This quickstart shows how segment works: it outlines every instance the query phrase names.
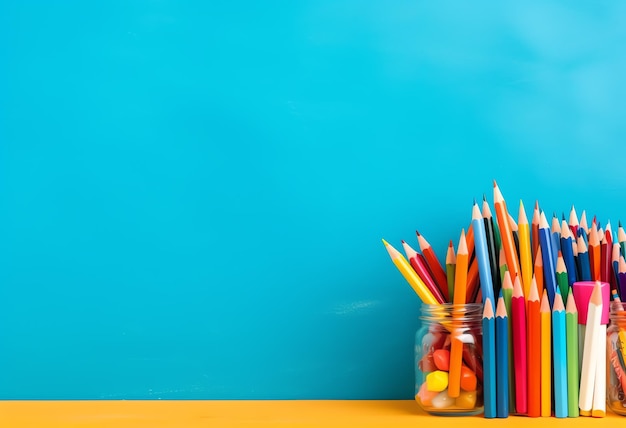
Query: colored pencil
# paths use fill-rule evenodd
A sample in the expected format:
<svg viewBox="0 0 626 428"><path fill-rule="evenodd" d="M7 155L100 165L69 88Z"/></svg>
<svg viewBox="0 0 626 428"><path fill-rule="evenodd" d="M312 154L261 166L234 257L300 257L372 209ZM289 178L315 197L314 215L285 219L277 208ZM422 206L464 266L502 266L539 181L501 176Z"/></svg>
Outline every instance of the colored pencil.
<svg viewBox="0 0 626 428"><path fill-rule="evenodd" d="M530 232L528 221L522 200L520 203L518 219L518 225L520 264L521 265L523 290L525 296L530 296L530 290L533 274L533 263Z"/></svg>
<svg viewBox="0 0 626 428"><path fill-rule="evenodd" d="M554 384L554 402L555 416L558 418L563 418L568 416L568 385L566 332L566 328L565 309L560 291L561 290L557 290L553 307L552 318L553 351L554 355L553 360Z"/></svg>
<svg viewBox="0 0 626 428"><path fill-rule="evenodd" d="M518 256L518 262L519 260L519 256L520 252L519 245L519 232L517 223L510 213L507 212L509 225L511 230L511 233L516 251L516 255ZM521 273L521 265L520 267L520 275Z"/></svg>
<svg viewBox="0 0 626 428"><path fill-rule="evenodd" d="M475 248L476 257L480 278L480 285L482 293L483 303L487 299L494 301L494 291L493 287L491 266L483 218L477 203L474 202L472 213L472 225L474 230Z"/></svg>
<svg viewBox="0 0 626 428"><path fill-rule="evenodd" d="M610 282L611 262L612 245L608 242L605 236L603 235L600 240L600 280L603 282Z"/></svg>
<svg viewBox="0 0 626 428"><path fill-rule="evenodd" d="M502 242L502 246L504 249L508 269L511 273L512 279L520 275L519 261L509 221L508 210L507 212L506 203L497 184L494 179L494 207L495 207L497 223L499 228Z"/></svg>
<svg viewBox="0 0 626 428"><path fill-rule="evenodd" d="M619 261L621 254L620 245L615 241L612 246L611 267L611 289L619 289Z"/></svg>
<svg viewBox="0 0 626 428"><path fill-rule="evenodd" d="M532 285L529 289L530 294L527 300L528 346L528 416L533 417L539 417L541 414L541 324L540 303L536 285L533 277Z"/></svg>
<svg viewBox="0 0 626 428"><path fill-rule="evenodd" d="M509 362L509 325L505 302L501 294L497 303L495 324L496 336L496 372L497 396L496 400L497 406L497 418L507 418L509 415L509 404L510 400L509 393L510 389L509 382L510 377Z"/></svg>
<svg viewBox="0 0 626 428"><path fill-rule="evenodd" d="M508 267L506 263L506 258L503 247L500 247L498 261L499 259L499 270L500 272L501 284L503 284L505 274L508 270Z"/></svg>
<svg viewBox="0 0 626 428"><path fill-rule="evenodd" d="M626 255L626 233L620 221L619 223L618 221L618 232L617 236L618 238L618 242L620 246L622 254Z"/></svg>
<svg viewBox="0 0 626 428"><path fill-rule="evenodd" d="M538 235L540 219L540 213L538 201L536 201L534 206L533 215L531 223L532 243L532 248L533 260L536 256L539 246L539 235Z"/></svg>
<svg viewBox="0 0 626 428"><path fill-rule="evenodd" d="M511 303L511 310L513 342L513 358L515 374L515 390L516 412L520 414L526 414L528 405L528 388L527 344L526 304L519 276L514 279L514 285Z"/></svg>
<svg viewBox="0 0 626 428"><path fill-rule="evenodd" d="M577 236L579 225L579 223L576 211L574 205L572 205L572 207L570 211L569 220L569 228L574 238L574 240Z"/></svg>
<svg viewBox="0 0 626 428"><path fill-rule="evenodd" d="M498 259L499 251L496 242L494 229L493 218L491 211L485 197L483 195L482 214L485 227L485 232L489 254L491 273L494 292L494 296L498 296L501 286L501 281L499 271L499 266Z"/></svg>
<svg viewBox="0 0 626 428"><path fill-rule="evenodd" d="M403 239L402 243L406 256L412 267L435 298L438 303L445 303L445 299L444 297L435 283L431 275L423 256L419 254L407 243Z"/></svg>
<svg viewBox="0 0 626 428"><path fill-rule="evenodd" d="M577 241L578 251L578 256L577 260L578 264L579 274L581 281L588 281L592 280L592 276L591 272L589 256L587 245L583 237L579 236Z"/></svg>
<svg viewBox="0 0 626 428"><path fill-rule="evenodd" d="M597 281L601 279L601 274L600 270L601 264L600 241L598 234L597 225L594 221L589 233L588 248L590 267L592 279Z"/></svg>
<svg viewBox="0 0 626 428"><path fill-rule="evenodd" d="M454 298L453 303L456 305L464 305L466 301L467 272L468 266L468 257L466 239L464 229L461 234L457 250L457 258L455 276ZM449 374L448 395L452 398L458 397L460 393L461 370L462 364L463 348L463 344L459 338L454 335L451 340L450 361ZM453 320L461 315L453 312Z"/></svg>
<svg viewBox="0 0 626 428"><path fill-rule="evenodd" d="M456 257L454 249L453 241L450 240L446 256L446 272L448 288L450 303L453 299L454 287L454 277L455 273Z"/></svg>
<svg viewBox="0 0 626 428"><path fill-rule="evenodd" d="M545 214L546 213L541 212L539 234L544 270L544 286L548 293L548 297L551 305L553 305L555 295L557 286L556 281L556 273L554 261L552 255L550 231Z"/></svg>
<svg viewBox="0 0 626 428"><path fill-rule="evenodd" d="M568 281L568 286L572 286L577 279L577 271L576 264L574 256L573 244L573 240L571 232L565 221L563 221L561 231L562 229L561 238L561 250L567 273Z"/></svg>
<svg viewBox="0 0 626 428"><path fill-rule="evenodd" d="M447 286L447 281L446 274L432 247L422 234L416 231L419 246L434 280L442 294L445 300L443 301L449 301L449 296Z"/></svg>
<svg viewBox="0 0 626 428"><path fill-rule="evenodd" d="M551 311L546 289L544 289L540 308L541 320L541 417L550 417L552 410L552 342Z"/></svg>
<svg viewBox="0 0 626 428"><path fill-rule="evenodd" d="M594 381L592 412L593 417L606 417L606 360L606 336L607 326L601 323L599 326L599 332L598 334L602 340L600 340L598 348L593 349L597 355L597 362Z"/></svg>
<svg viewBox="0 0 626 428"><path fill-rule="evenodd" d="M619 282L618 280L619 295L622 297L626 297L626 261L623 255L621 255L620 258L619 266L618 271L618 276Z"/></svg>
<svg viewBox="0 0 626 428"><path fill-rule="evenodd" d="M470 262L467 275L467 289L466 296L467 302L475 302L479 291L480 291L480 287L478 263L475 256L474 259Z"/></svg>
<svg viewBox="0 0 626 428"><path fill-rule="evenodd" d="M566 311L566 328L567 366L568 404L568 417L579 417L578 397L579 399L579 389L578 338L578 313L573 294L570 289L567 300Z"/></svg>
<svg viewBox="0 0 626 428"><path fill-rule="evenodd" d="M396 267L411 286L424 304L437 304L439 303L409 263L399 251L398 251L383 239L383 242L393 262Z"/></svg>
<svg viewBox="0 0 626 428"><path fill-rule="evenodd" d="M567 298L567 294L569 289L568 275L563 257L561 251L559 250L557 259L556 272L556 279L562 298Z"/></svg>
<svg viewBox="0 0 626 428"><path fill-rule="evenodd" d="M587 224L586 212L587 211L583 210L580 218L579 227L580 228L583 230L586 235L589 235L589 228Z"/></svg>
<svg viewBox="0 0 626 428"><path fill-rule="evenodd" d="M538 294L541 295L543 294L544 286L544 280L543 263L541 251L541 247L538 247L535 259L534 268L534 277L537 288Z"/></svg>
<svg viewBox="0 0 626 428"><path fill-rule="evenodd" d="M600 342L606 343L606 335L600 337L601 331L602 301L601 286L598 281L594 287L589 302L587 312L586 326L584 338L584 345L580 384L579 401L580 415L587 416L592 416L592 407L595 408L594 391L594 385L599 355L597 351L601 346Z"/></svg>
<svg viewBox="0 0 626 428"><path fill-rule="evenodd" d="M556 267L557 255L558 251L560 251L560 237L561 231L559 221L554 212L551 223L550 235L551 239L551 248L554 261Z"/></svg>
<svg viewBox="0 0 626 428"><path fill-rule="evenodd" d="M515 394L516 394L513 356L513 348L512 317L507 315L508 328L508 351L509 359L508 357L509 379L508 383L509 385L509 408L511 412L515 413L516 405ZM510 272L506 271L505 273L501 291L505 305L507 314L512 314L512 307L513 285Z"/></svg>
<svg viewBox="0 0 626 428"><path fill-rule="evenodd" d="M495 324L493 304L490 298L485 298L482 322L483 333L482 337L483 351L483 368L484 418L495 418L497 415L496 396L497 398L496 387L496 365L495 342Z"/></svg>

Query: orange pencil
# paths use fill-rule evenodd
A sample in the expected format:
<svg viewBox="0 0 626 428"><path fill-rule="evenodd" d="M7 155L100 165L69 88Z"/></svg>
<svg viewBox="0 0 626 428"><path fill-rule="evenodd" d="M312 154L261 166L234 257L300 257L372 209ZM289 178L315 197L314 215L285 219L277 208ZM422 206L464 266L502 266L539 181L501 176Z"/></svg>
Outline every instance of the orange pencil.
<svg viewBox="0 0 626 428"><path fill-rule="evenodd" d="M508 269L511 273L511 276L513 280L520 275L519 261L509 221L508 211L507 210L505 201L496 182L494 181L494 205L496 213L497 221L500 231L502 246L504 248Z"/></svg>
<svg viewBox="0 0 626 428"><path fill-rule="evenodd" d="M540 303L536 285L533 279L529 297L527 303L528 344L527 348L528 354L528 416L533 417L539 417L541 414L541 324Z"/></svg>
<svg viewBox="0 0 626 428"><path fill-rule="evenodd" d="M454 241L450 240L446 256L446 272L448 288L449 297L449 301L452 301L454 292L454 281L456 260L456 256L454 250L453 242Z"/></svg>
<svg viewBox="0 0 626 428"><path fill-rule="evenodd" d="M447 288L447 281L446 274L443 268L430 244L420 233L416 231L419 246L421 251L432 274L434 280L444 297L445 301L449 301L449 294Z"/></svg>
<svg viewBox="0 0 626 428"><path fill-rule="evenodd" d="M457 251L457 257L455 273L455 282L453 303L456 305L462 305L466 304L466 295L468 263L468 256L466 239L464 229L461 234ZM448 393L449 397L455 398L460 395L461 369L462 367L463 347L463 343L457 337L453 335L451 342L449 376ZM453 311L453 318L456 316Z"/></svg>

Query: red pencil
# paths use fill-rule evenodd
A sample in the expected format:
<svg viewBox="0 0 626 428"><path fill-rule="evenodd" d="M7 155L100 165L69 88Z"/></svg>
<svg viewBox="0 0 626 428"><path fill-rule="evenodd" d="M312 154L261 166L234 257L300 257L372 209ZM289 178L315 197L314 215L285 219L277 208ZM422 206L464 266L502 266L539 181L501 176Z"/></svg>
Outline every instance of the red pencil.
<svg viewBox="0 0 626 428"><path fill-rule="evenodd" d="M441 291L446 301L449 301L449 299L446 274L432 247L426 239L420 233L416 231L419 246L429 268L433 276L435 282Z"/></svg>
<svg viewBox="0 0 626 428"><path fill-rule="evenodd" d="M513 349L515 377L515 390L516 412L519 414L526 414L528 410L528 395L527 342L526 305L519 277L515 277L513 293L511 301L512 323L511 327L513 338Z"/></svg>
<svg viewBox="0 0 626 428"><path fill-rule="evenodd" d="M440 303L445 303L444 297L435 283L429 271L423 256L415 251L410 245L403 240L402 243L407 258L415 271L435 298Z"/></svg>
<svg viewBox="0 0 626 428"><path fill-rule="evenodd" d="M533 284L530 288L530 294L527 302L528 308L528 341L527 345L528 357L528 416L535 417L539 417L541 413L541 328L540 323L541 319L540 312L540 303L536 286L533 280Z"/></svg>
<svg viewBox="0 0 626 428"><path fill-rule="evenodd" d="M592 279L595 281L601 281L601 252L600 243L597 226L596 222L594 221L590 229L588 241L588 250L591 274Z"/></svg>

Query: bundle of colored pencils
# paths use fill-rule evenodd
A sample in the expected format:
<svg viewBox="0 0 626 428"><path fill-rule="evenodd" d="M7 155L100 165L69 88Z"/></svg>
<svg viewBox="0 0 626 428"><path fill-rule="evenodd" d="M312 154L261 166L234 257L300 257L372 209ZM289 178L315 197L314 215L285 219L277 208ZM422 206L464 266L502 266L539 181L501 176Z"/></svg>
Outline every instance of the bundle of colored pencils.
<svg viewBox="0 0 626 428"><path fill-rule="evenodd" d="M608 322L609 292L617 300L626 294L626 234L620 222L616 238L608 221L604 227L594 216L590 227L584 210L579 220L573 205L568 220L553 215L550 223L536 201L531 223L520 200L517 222L510 213L498 185L494 180L493 195L494 217L485 196L481 206L474 201L471 221L466 233L461 231L456 253L453 241L449 242L444 265L440 262L432 247L423 235L417 232L418 251L402 240L405 256L383 239L384 244L393 262L425 304L448 304L483 303L485 315L483 319L483 350L495 354L483 356L485 379L491 379L492 384L484 384L485 417L506 417L510 414L538 416L575 417L581 415L604 416L606 387L606 326ZM626 366L622 360L622 370L626 374Z"/></svg>

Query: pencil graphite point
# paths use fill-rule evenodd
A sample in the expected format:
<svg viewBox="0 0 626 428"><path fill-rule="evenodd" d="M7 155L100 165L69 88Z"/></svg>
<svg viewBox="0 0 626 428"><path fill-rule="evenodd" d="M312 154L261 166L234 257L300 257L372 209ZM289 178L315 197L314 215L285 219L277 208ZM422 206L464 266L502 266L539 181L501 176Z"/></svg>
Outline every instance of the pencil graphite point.
<svg viewBox="0 0 626 428"><path fill-rule="evenodd" d="M382 239L383 244L386 246L388 246L389 245L387 241L384 239Z"/></svg>

